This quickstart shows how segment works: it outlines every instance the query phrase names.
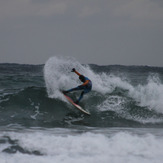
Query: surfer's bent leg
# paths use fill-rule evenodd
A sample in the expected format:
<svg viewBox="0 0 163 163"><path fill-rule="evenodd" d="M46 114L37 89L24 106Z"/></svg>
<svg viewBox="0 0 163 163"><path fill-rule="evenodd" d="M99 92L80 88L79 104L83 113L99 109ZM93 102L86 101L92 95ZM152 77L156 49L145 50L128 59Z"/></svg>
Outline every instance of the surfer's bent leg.
<svg viewBox="0 0 163 163"><path fill-rule="evenodd" d="M78 90L82 90L83 88L78 86L78 87L73 88L66 91L67 93Z"/></svg>
<svg viewBox="0 0 163 163"><path fill-rule="evenodd" d="M85 86L84 91L83 90L79 98L75 103L78 104L83 97L84 95L85 94L91 91L91 89L86 87Z"/></svg>
<svg viewBox="0 0 163 163"><path fill-rule="evenodd" d="M79 98L75 103L78 104L83 97L85 93L84 92L83 90Z"/></svg>

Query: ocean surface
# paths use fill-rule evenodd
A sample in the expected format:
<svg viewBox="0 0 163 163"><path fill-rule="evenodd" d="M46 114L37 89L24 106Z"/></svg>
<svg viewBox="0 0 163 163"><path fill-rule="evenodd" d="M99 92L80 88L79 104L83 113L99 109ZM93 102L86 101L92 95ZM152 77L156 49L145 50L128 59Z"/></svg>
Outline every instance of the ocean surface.
<svg viewBox="0 0 163 163"><path fill-rule="evenodd" d="M94 64L84 65L72 58L68 57L64 58L55 56L50 58L44 65L4 64L0 63L0 163L88 163L163 163L163 67L139 66L105 65L96 65ZM80 104L84 109L90 112L91 116L86 115L75 108L68 102L60 91L72 88L81 84L77 75L71 72L72 67L92 80L93 86L92 91L84 96ZM76 91L68 94L74 100L79 97L80 92Z"/></svg>

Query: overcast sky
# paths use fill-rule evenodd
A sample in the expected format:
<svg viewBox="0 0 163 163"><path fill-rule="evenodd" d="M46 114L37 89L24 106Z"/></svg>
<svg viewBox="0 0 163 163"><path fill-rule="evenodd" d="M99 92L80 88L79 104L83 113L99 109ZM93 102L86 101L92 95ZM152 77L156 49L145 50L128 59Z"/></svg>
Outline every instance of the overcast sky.
<svg viewBox="0 0 163 163"><path fill-rule="evenodd" d="M92 63L102 65L111 65L115 64L128 65L140 65L163 66L163 0L0 0L0 63L15 63L41 64L46 62L49 57L58 55L75 57L80 63Z"/></svg>

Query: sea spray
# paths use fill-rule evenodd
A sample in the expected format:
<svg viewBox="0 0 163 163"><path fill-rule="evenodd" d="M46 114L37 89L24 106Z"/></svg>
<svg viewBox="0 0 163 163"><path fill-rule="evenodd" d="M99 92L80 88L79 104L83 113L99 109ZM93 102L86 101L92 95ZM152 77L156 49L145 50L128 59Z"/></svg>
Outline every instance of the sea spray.
<svg viewBox="0 0 163 163"><path fill-rule="evenodd" d="M81 84L78 78L75 74L71 73L72 68L74 68L82 74L90 78L93 84L93 90L104 94L113 90L113 88L110 83L110 79L105 73L99 74L97 74L91 70L89 66L87 65L81 65L79 62L75 61L75 59L67 57L63 58L64 57L51 57L46 63L44 67L44 77L46 85L47 90L49 97L55 98L59 98L61 97L61 93L60 95L59 90L68 89L75 87L80 84Z"/></svg>
<svg viewBox="0 0 163 163"><path fill-rule="evenodd" d="M60 91L61 90L63 90L71 88L76 86L80 84L78 83L75 75L71 73L72 68L74 67L80 71L81 71L81 74L84 68L80 63L76 61L72 58L67 57L63 59L62 57L51 57L46 63L44 67L44 77L46 85L46 87L49 97L63 99L62 97L63 97Z"/></svg>

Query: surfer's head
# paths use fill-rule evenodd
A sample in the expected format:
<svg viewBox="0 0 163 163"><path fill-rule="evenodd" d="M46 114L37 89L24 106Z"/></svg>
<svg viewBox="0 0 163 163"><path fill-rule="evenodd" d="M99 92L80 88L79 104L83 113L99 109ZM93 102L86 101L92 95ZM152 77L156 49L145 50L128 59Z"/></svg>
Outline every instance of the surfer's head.
<svg viewBox="0 0 163 163"><path fill-rule="evenodd" d="M79 78L82 82L85 82L85 77L82 75L80 75Z"/></svg>

